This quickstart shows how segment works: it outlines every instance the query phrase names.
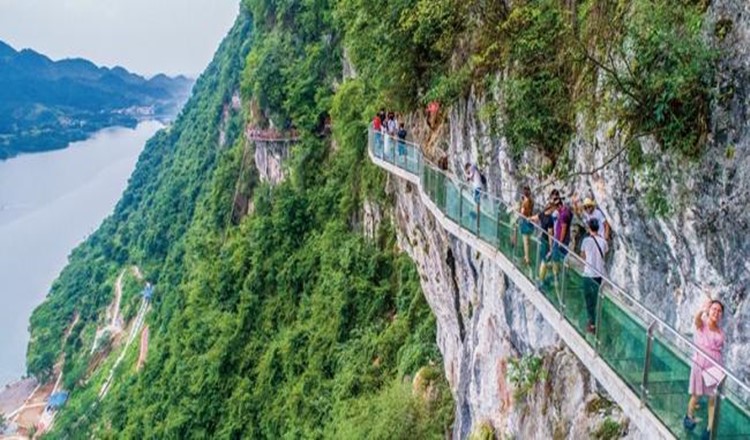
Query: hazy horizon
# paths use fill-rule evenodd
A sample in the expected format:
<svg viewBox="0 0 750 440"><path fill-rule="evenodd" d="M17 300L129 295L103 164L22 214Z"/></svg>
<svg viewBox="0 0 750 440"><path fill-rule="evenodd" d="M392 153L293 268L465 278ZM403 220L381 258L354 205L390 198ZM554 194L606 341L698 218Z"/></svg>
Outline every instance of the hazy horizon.
<svg viewBox="0 0 750 440"><path fill-rule="evenodd" d="M182 75L195 78L203 71L231 26L239 10L239 0L161 0L155 3L144 0L60 0L52 3L39 0L0 0L0 40L18 50L31 49L54 60L74 58L83 58L99 66L111 67L120 66L129 71L149 78L161 72L170 76Z"/></svg>

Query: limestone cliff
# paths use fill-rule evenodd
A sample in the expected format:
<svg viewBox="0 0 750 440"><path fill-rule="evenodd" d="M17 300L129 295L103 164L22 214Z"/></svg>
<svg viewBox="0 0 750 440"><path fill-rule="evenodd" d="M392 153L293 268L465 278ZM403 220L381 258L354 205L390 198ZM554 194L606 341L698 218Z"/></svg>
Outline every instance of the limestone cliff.
<svg viewBox="0 0 750 440"><path fill-rule="evenodd" d="M746 210L750 185L750 130L747 121L750 97L750 4L737 0L714 1L706 15L705 28L712 31L719 26L727 33L720 41L719 89L727 92L712 107L710 138L705 155L693 162L663 156L654 171L669 176L665 194L673 209L665 216L655 216L643 202L649 177L632 169L621 154L623 138L613 129L615 121L598 118L593 129L582 114L577 117L577 128L566 154L572 172L566 180L541 180L533 170L544 166L544 156L527 151L520 161L512 159L505 140L492 135L487 119L479 115L486 100L502 100L502 96L479 96L475 92L447 110L446 122L438 129L419 123L420 117L412 117L416 141L441 147L448 156L451 172L460 171L464 162L484 162L490 190L512 206L518 198L521 186L528 183L542 200L554 186L566 195L592 195L609 218L615 232L614 253L609 271L613 280L649 306L657 315L686 335L692 334L691 321L707 290L727 304L724 325L727 335L726 364L744 380L750 379L748 323L750 308L748 297L750 241L745 233L750 217ZM398 226L399 243L419 265L423 290L438 320L438 342L445 359L445 372L456 396L457 408L454 436L464 438L487 422L500 433L526 438L585 438L601 427L603 416L597 388L584 367L561 342L550 327L492 262L444 232L422 203L411 185L391 176L387 190L396 197L392 218ZM508 359L531 354L541 356L549 374L522 396L513 400L514 387L507 379ZM645 139L643 149L657 151L654 139ZM608 409L613 420L620 421L618 410ZM642 436L631 426L630 436Z"/></svg>

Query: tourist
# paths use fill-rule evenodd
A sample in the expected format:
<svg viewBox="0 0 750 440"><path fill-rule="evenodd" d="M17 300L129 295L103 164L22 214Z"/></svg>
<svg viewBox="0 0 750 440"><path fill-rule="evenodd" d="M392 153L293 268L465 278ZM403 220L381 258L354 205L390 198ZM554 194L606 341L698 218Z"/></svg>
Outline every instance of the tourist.
<svg viewBox="0 0 750 440"><path fill-rule="evenodd" d="M372 123L372 128L374 133L375 141L375 146L377 150L382 150L382 121L379 113L374 116Z"/></svg>
<svg viewBox="0 0 750 440"><path fill-rule="evenodd" d="M692 431L696 425L694 414L700 396L708 396L708 429L703 433L702 438L710 439L710 431L713 427L717 389L724 377L724 373L702 354L696 352L693 358L689 383L689 390L690 397L686 415L683 422L685 428ZM717 363L722 363L722 352L725 340L725 334L719 326L724 312L724 306L720 301L708 299L695 317L695 327L694 344Z"/></svg>
<svg viewBox="0 0 750 440"><path fill-rule="evenodd" d="M524 254L524 263L529 266L531 263L529 255L529 246L530 236L534 230L533 224L529 220L533 213L534 205L534 201L529 186L524 186L519 208L519 212L521 216L519 227L522 238Z"/></svg>
<svg viewBox="0 0 750 440"><path fill-rule="evenodd" d="M397 123L395 118L395 114L393 112L389 112L388 115L386 123L386 126L387 134L392 137L397 135Z"/></svg>
<svg viewBox="0 0 750 440"><path fill-rule="evenodd" d="M481 197L482 187L483 189L482 181L482 177L480 172L476 164L470 163L466 163L464 168L466 180L472 183L473 193L473 198L475 203L479 204Z"/></svg>
<svg viewBox="0 0 750 440"><path fill-rule="evenodd" d="M602 229L602 235L605 240L609 241L611 234L611 227L603 212L592 198L586 197L583 202L582 205L578 203L578 198L573 198L574 205L573 207L576 214L582 217L584 224L588 224L589 220L593 218L597 219Z"/></svg>
<svg viewBox="0 0 750 440"><path fill-rule="evenodd" d="M608 251L608 246L606 241L599 234L599 221L593 217L588 223L588 235L583 241L581 248L581 256L586 262L583 273L583 293L588 317L587 332L595 334L597 301L602 279L605 272L605 256Z"/></svg>
<svg viewBox="0 0 750 440"><path fill-rule="evenodd" d="M548 203L543 210L536 215L532 219L538 223L541 230L539 237L539 286L541 290L546 279L547 272L547 268L551 259L551 253L554 234L554 219L553 214L556 208L552 203Z"/></svg>
<svg viewBox="0 0 750 440"><path fill-rule="evenodd" d="M556 216L554 230L554 239L552 253L551 257L553 266L553 270L556 276L559 270L559 264L562 263L567 255L567 246L570 241L570 227L572 219L572 214L571 210L562 200L557 190L553 190L553 198L552 202L556 208Z"/></svg>
<svg viewBox="0 0 750 440"><path fill-rule="evenodd" d="M406 155L406 146L405 142L407 134L407 132L405 128L404 123L401 123L399 129L397 133L398 139L398 154L402 157Z"/></svg>

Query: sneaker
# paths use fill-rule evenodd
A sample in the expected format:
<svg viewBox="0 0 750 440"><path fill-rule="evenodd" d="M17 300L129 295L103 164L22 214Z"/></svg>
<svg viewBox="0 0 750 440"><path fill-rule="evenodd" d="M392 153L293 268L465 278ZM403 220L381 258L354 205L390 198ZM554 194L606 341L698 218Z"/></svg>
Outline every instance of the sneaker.
<svg viewBox="0 0 750 440"><path fill-rule="evenodd" d="M689 431L693 431L694 430L696 426L696 422L693 417L686 415L683 420L683 425L685 429Z"/></svg>

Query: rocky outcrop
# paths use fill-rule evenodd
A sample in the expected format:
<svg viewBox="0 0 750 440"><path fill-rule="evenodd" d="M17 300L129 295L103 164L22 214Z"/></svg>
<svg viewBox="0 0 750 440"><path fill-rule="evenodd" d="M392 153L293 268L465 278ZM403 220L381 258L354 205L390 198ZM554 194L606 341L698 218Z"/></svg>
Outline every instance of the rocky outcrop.
<svg viewBox="0 0 750 440"><path fill-rule="evenodd" d="M291 146L290 142L253 140L255 147L255 152L254 157L256 166L262 181L267 181L274 185L279 183L285 179L284 162L288 157Z"/></svg>

